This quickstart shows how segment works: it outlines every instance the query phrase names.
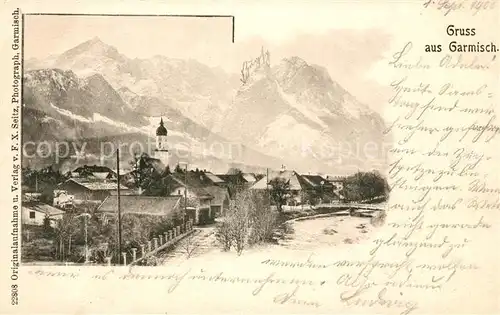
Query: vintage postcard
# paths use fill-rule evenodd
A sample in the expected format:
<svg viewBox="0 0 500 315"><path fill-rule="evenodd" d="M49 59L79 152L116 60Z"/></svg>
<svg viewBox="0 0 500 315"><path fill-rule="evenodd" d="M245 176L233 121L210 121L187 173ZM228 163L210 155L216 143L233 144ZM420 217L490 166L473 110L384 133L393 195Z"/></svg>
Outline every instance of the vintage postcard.
<svg viewBox="0 0 500 315"><path fill-rule="evenodd" d="M235 314L500 314L499 238L500 209L498 93L499 89L499 2L491 0L382 1L250 2L204 2L92 1L5 2L2 6L1 94L2 184L1 312L8 314Z"/></svg>

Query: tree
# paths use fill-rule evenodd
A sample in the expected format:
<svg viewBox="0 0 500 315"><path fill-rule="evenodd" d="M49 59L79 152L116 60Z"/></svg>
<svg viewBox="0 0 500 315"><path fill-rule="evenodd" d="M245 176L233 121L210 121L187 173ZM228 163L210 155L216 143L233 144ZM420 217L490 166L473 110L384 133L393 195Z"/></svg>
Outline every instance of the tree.
<svg viewBox="0 0 500 315"><path fill-rule="evenodd" d="M246 245L250 226L250 217L253 205L250 194L247 192L242 192L237 195L235 199L231 200L228 211L228 214L223 218L223 222L217 226L216 237L223 246L223 250L229 250L231 246L234 246L239 256L241 254Z"/></svg>
<svg viewBox="0 0 500 315"><path fill-rule="evenodd" d="M30 190L35 191L41 193L40 201L50 204L54 203L53 202L53 192L56 188L58 184L66 180L68 177L62 174L59 170L55 170L53 167L49 166L50 167L43 168L39 170L35 170L28 168L23 168L21 172L23 185L28 186Z"/></svg>
<svg viewBox="0 0 500 315"><path fill-rule="evenodd" d="M145 153L139 155L135 155L133 161L129 162L132 168L131 176L132 175L135 187L138 188L142 188L149 174L147 173L152 173L151 169L148 164L148 158L149 156Z"/></svg>
<svg viewBox="0 0 500 315"><path fill-rule="evenodd" d="M174 213L167 216L157 216L134 214L129 213L122 216L122 239L125 250L134 247L139 248L141 244L146 244L150 239L160 235L172 228L177 224L179 224L175 217L178 213Z"/></svg>
<svg viewBox="0 0 500 315"><path fill-rule="evenodd" d="M174 170L175 173L180 174L184 173L184 170L179 166L181 165L177 164Z"/></svg>
<svg viewBox="0 0 500 315"><path fill-rule="evenodd" d="M245 186L246 182L242 176L242 173L238 173L238 171L241 172L241 171L237 169L233 169L234 174L227 179L227 187L230 195L234 200L234 196L241 192L245 189Z"/></svg>
<svg viewBox="0 0 500 315"><path fill-rule="evenodd" d="M231 169L230 167L227 173L229 175L235 175L242 174L243 172L242 170L238 168L232 167Z"/></svg>
<svg viewBox="0 0 500 315"><path fill-rule="evenodd" d="M240 256L246 245L249 229L250 221L250 217L252 209L253 204L251 203L250 196L247 192L242 192L235 199L230 202L229 212L229 216L226 218L230 224L231 234L233 239L233 243L238 254Z"/></svg>
<svg viewBox="0 0 500 315"><path fill-rule="evenodd" d="M131 173L133 177L135 187L141 189L147 189L151 185L158 185L158 181L161 179L161 175L156 169L154 165L152 160L147 153L143 153L140 155L136 155L130 163L133 169Z"/></svg>
<svg viewBox="0 0 500 315"><path fill-rule="evenodd" d="M53 235L54 231L51 225L51 220L49 215L47 214L46 214L43 220L43 236L46 238L51 238Z"/></svg>
<svg viewBox="0 0 500 315"><path fill-rule="evenodd" d="M71 245L71 237L77 232L78 228L78 224L77 220L74 220L75 216L70 213L65 213L62 218L57 221L55 229L55 237L57 242L56 255L61 261L65 260L68 253L66 250L66 243L68 240L68 252Z"/></svg>
<svg viewBox="0 0 500 315"><path fill-rule="evenodd" d="M217 225L215 235L218 242L222 245L223 251L228 251L230 250L232 245L233 239L232 235L231 222L225 219Z"/></svg>
<svg viewBox="0 0 500 315"><path fill-rule="evenodd" d="M277 207L278 211L282 213L282 207L287 201L289 197L291 192L290 185L290 181L279 177L273 179L269 182L270 188L270 195L271 199Z"/></svg>
<svg viewBox="0 0 500 315"><path fill-rule="evenodd" d="M271 210L270 205L270 201L267 194L263 193L259 191L247 191L250 195L251 201L253 205L251 208L250 216L250 220L251 230L249 240L251 244L257 244L263 242L269 241L272 239L273 233L276 223L276 214Z"/></svg>
<svg viewBox="0 0 500 315"><path fill-rule="evenodd" d="M315 189L310 189L312 190L303 191L302 194L303 202L308 204L312 206L315 206L320 203L321 199L321 193Z"/></svg>
<svg viewBox="0 0 500 315"><path fill-rule="evenodd" d="M239 256L242 252L247 244L253 245L267 241L272 240L272 234L276 224L276 217L270 208L270 203L266 194L256 191L247 190L239 193L230 203L227 213L222 222L218 224L216 231L216 236L224 251L228 251L233 245Z"/></svg>
<svg viewBox="0 0 500 315"><path fill-rule="evenodd" d="M154 216L143 214L126 213L122 215L122 251L130 253L132 248L139 248L153 238L163 234L165 232L182 223L182 214L178 212L175 212L165 216ZM93 236L100 244L107 242L109 251L115 253L115 257L116 261L122 253L118 253L117 230L117 225L116 222L100 226L99 235Z"/></svg>
<svg viewBox="0 0 500 315"><path fill-rule="evenodd" d="M387 198L389 193L389 186L386 179L380 173L376 171L370 172L359 172L347 178L344 183L344 192L348 200L353 201L363 201L382 196L382 197Z"/></svg>
<svg viewBox="0 0 500 315"><path fill-rule="evenodd" d="M72 205L72 209L73 209L78 213L85 213L94 214L95 210L96 210L100 203L96 202L96 201L93 197L91 192L84 192L82 197L82 201L80 204L76 205Z"/></svg>
<svg viewBox="0 0 500 315"><path fill-rule="evenodd" d="M157 173L153 173L150 179L145 184L144 190L143 194L147 196L165 196L170 194L172 190L171 187L172 187L170 182L166 182L164 178L159 174Z"/></svg>
<svg viewBox="0 0 500 315"><path fill-rule="evenodd" d="M187 259L191 258L199 247L199 244L196 240L193 234L191 234L182 240L182 248L185 254Z"/></svg>

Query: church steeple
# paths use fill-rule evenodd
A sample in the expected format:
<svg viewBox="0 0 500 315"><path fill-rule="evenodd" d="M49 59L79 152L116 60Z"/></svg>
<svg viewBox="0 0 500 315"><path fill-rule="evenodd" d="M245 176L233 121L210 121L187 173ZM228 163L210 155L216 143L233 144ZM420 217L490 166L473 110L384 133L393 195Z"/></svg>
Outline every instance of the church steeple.
<svg viewBox="0 0 500 315"><path fill-rule="evenodd" d="M157 129L156 132L156 136L167 136L167 130L164 125L163 119L161 117L160 125Z"/></svg>
<svg viewBox="0 0 500 315"><path fill-rule="evenodd" d="M167 130L164 125L163 118L161 118L159 127L156 130L156 143L155 158L159 159L163 163L165 167L168 166L169 155L167 141Z"/></svg>

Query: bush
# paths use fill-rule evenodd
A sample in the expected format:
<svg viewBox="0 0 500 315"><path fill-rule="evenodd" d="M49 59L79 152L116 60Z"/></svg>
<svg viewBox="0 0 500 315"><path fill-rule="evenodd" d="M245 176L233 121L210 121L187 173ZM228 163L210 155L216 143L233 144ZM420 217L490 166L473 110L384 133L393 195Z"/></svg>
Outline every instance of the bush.
<svg viewBox="0 0 500 315"><path fill-rule="evenodd" d="M184 238L181 243L182 249L185 254L187 259L191 258L195 253L199 247L199 243L196 240L193 234L191 234Z"/></svg>
<svg viewBox="0 0 500 315"><path fill-rule="evenodd" d="M314 206L318 205L321 201L321 195L318 191L314 190L310 191L308 191L303 193L302 197L303 201L302 199L303 204L307 204L313 206Z"/></svg>
<svg viewBox="0 0 500 315"><path fill-rule="evenodd" d="M51 225L51 221L50 216L46 215L43 220L43 226L42 224L43 230L43 237L49 239L53 237L54 235L54 230Z"/></svg>
<svg viewBox="0 0 500 315"><path fill-rule="evenodd" d="M249 238L249 242L252 244L257 244L263 242L272 241L273 232L276 227L277 218L277 214L270 209L270 203L266 195L260 194L257 192L253 192L251 197L251 201L254 205L250 214L251 226L251 230Z"/></svg>
<svg viewBox="0 0 500 315"><path fill-rule="evenodd" d="M179 219L183 216L180 214L175 214L167 216L156 216L126 213L126 214L122 215L122 251L128 253L127 261L132 258L132 248L140 249L140 244L145 244L151 239L160 235L172 228L179 223ZM115 253L115 260L118 252L117 233L117 225L115 221L114 223L102 227L107 230L103 232L107 239L100 241L107 241L111 252Z"/></svg>
<svg viewBox="0 0 500 315"><path fill-rule="evenodd" d="M41 238L39 239L35 239L31 241L24 241L22 244L22 262L35 261L51 261L55 258L56 252L55 254L55 249L53 241L51 240Z"/></svg>
<svg viewBox="0 0 500 315"><path fill-rule="evenodd" d="M232 244L234 245L237 252L240 255L245 247L248 235L250 222L250 215L253 206L251 196L248 192L243 192L238 194L235 199L230 202L229 212L226 218L225 222L228 224L230 233L232 240Z"/></svg>
<svg viewBox="0 0 500 315"><path fill-rule="evenodd" d="M267 195L259 192L251 191L244 191L237 194L234 200L231 201L228 211L222 222L217 225L216 232L216 236L224 251L229 251L233 245L239 255L241 254L247 244L253 245L268 241L272 241L273 231L276 226L276 214L270 208L270 203Z"/></svg>
<svg viewBox="0 0 500 315"><path fill-rule="evenodd" d="M87 243L91 260L100 263L104 263L106 257L113 257L113 262L117 262L121 255L118 251L118 230L116 218L108 223L104 223L98 215L93 215L87 219L83 217L78 218L72 213L66 213L61 221L60 219L50 233L49 226L42 226L40 230L45 230L43 235L50 235L49 239L53 240L57 259L61 260L82 261L85 253L77 251L77 248L85 246L85 219L87 230ZM122 215L122 251L128 253L127 262L132 258L132 248L140 249L140 244L145 244L152 238L162 234L182 222L183 214L178 212L168 216L155 216L126 213ZM71 255L69 255L70 244L71 242Z"/></svg>
<svg viewBox="0 0 500 315"><path fill-rule="evenodd" d="M222 245L223 251L229 251L231 248L233 240L232 235L231 227L229 222L224 221L219 223L218 224L216 228L216 233L215 235L218 242Z"/></svg>

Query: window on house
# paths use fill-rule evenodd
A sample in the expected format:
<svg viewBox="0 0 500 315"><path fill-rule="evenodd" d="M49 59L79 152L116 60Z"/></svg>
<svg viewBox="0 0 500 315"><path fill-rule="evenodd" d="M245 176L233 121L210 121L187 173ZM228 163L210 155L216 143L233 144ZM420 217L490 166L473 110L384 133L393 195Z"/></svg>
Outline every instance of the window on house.
<svg viewBox="0 0 500 315"><path fill-rule="evenodd" d="M30 211L29 216L30 219L35 219L36 218L36 214L35 211Z"/></svg>
<svg viewBox="0 0 500 315"><path fill-rule="evenodd" d="M181 190L179 188L178 193L178 195L181 195Z"/></svg>

